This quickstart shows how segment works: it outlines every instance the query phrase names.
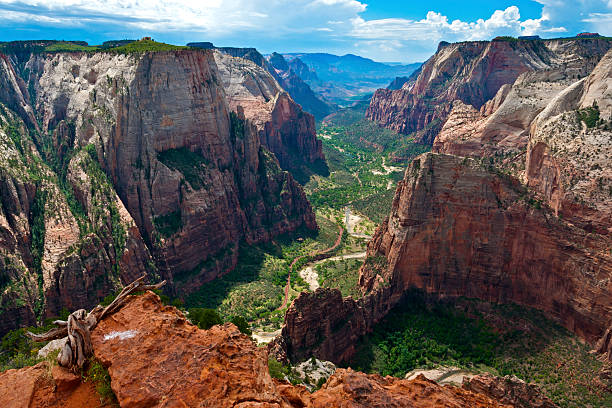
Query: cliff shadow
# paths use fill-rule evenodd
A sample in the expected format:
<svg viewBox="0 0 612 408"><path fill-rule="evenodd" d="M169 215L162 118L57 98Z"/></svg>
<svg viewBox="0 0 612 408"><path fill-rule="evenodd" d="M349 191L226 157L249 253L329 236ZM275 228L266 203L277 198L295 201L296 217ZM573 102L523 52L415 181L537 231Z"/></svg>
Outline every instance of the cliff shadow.
<svg viewBox="0 0 612 408"><path fill-rule="evenodd" d="M269 242L256 245L249 245L242 241L239 247L238 258L236 267L226 274L206 283L185 298L185 306L189 308L205 308L216 309L225 317L241 316L250 321L254 321L274 315L276 320L281 321L283 312L278 310L284 298L284 290L289 272L289 265L293 257L291 249L296 248L308 238L316 238L318 233L303 227L293 233L280 235Z"/></svg>

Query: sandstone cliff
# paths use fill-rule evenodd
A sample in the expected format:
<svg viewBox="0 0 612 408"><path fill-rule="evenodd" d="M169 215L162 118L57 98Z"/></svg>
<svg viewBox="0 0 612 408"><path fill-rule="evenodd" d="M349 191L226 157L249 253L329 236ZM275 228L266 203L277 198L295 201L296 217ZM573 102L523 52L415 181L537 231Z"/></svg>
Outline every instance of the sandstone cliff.
<svg viewBox="0 0 612 408"><path fill-rule="evenodd" d="M522 40L514 41L496 40L489 42L468 42L452 44L441 44L436 54L431 58L398 90L380 89L374 95L366 114L368 118L377 122L383 126L403 134L415 133L422 142L431 144L445 123L451 111L453 102L458 100L479 110L487 101L493 99L503 85L512 85L522 73L559 68L574 78L583 77L589 73L610 47L610 41L601 39L577 39L575 40Z"/></svg>
<svg viewBox="0 0 612 408"><path fill-rule="evenodd" d="M399 184L390 215L377 231L368 248L368 257L361 271L359 283L364 294L361 299L344 298L336 291L321 289L314 293L300 295L288 310L280 337L270 347L278 357L299 360L311 354L337 362L345 361L354 353L353 342L373 327L401 299L404 292L412 288L418 288L440 298L467 297L476 298L495 303L516 303L540 309L604 353L610 350L612 315L612 243L609 233L595 231L586 224L555 216L554 210L536 200L531 192L516 179L476 160L429 153L417 158L406 171L404 180Z"/></svg>
<svg viewBox="0 0 612 408"><path fill-rule="evenodd" d="M531 124L524 179L554 210L558 214L584 226L602 233L612 232L612 52L608 52L589 76L567 88L551 101Z"/></svg>
<svg viewBox="0 0 612 408"><path fill-rule="evenodd" d="M282 85L303 108L317 118L321 119L328 115L336 110L335 106L316 95L309 85L305 82L306 78L316 78L316 74L309 70L307 66L300 60L296 58L299 61L293 61L290 65L281 54L273 53L269 58L269 62L276 76ZM299 73L306 74L303 78Z"/></svg>
<svg viewBox="0 0 612 408"><path fill-rule="evenodd" d="M232 56L216 51L215 58L228 99L231 109L236 111L242 110L246 118L257 127L261 143L275 154L283 168L289 170L297 170L301 166L310 164L324 159L321 142L316 138L316 131L314 119L311 115L303 111L267 71L249 60Z"/></svg>
<svg viewBox="0 0 612 408"><path fill-rule="evenodd" d="M498 303L512 302L537 308L558 319L560 323L592 344L602 337L612 320L612 259L609 249L611 245L610 235L594 233L557 217L547 206L533 205L527 190L511 177L498 175L494 169L481 167L473 161L442 155L428 154L415 160L407 170L405 178L398 188L389 218L377 232L368 250L370 256L383 255L389 264L380 275L363 273L360 281L368 290L389 281L396 292L415 286L442 297L468 296Z"/></svg>
<svg viewBox="0 0 612 408"><path fill-rule="evenodd" d="M422 377L410 380L368 375L348 369L338 369L319 390L311 394L302 386L294 386L287 382L272 379L268 371L266 352L230 323L204 331L191 324L182 313L172 307L163 306L157 296L150 292L133 299L113 315L101 321L91 335L95 356L108 370L112 388L121 407L172 407L176 406L297 408L350 407L399 407L431 408L440 406L461 408L476 407L512 407L490 396L453 386L441 386ZM44 364L19 370L10 370L0 374L0 405L18 408L26 408L39 406L81 408L98 407L100 404L90 383L81 383L78 377L56 367L47 377Z"/></svg>
<svg viewBox="0 0 612 408"><path fill-rule="evenodd" d="M150 52L130 54L106 53L25 53L2 57L0 80L14 88L0 95L4 104L1 136L4 141L2 165L4 226L2 250L12 255L3 275L2 311L3 321L0 332L68 308L90 307L111 291L144 272L156 273L171 281L170 290L180 289L182 295L234 267L239 242L257 243L303 226L316 229L315 218L302 190L290 174L281 170L277 157L267 149L255 124L240 114L232 113L212 51L187 50L168 52ZM306 114L300 113L292 102L279 95L270 115L278 137L271 145L283 159L320 157L320 148ZM308 141L295 141L301 132ZM279 135L288 129L299 131Z"/></svg>
<svg viewBox="0 0 612 408"><path fill-rule="evenodd" d="M311 114L317 118L322 118L326 116L335 109L333 105L323 100L317 96L306 82L291 68L280 54L273 53L270 61L258 52L255 48L212 47L222 53L234 57L248 60L268 72L292 98L296 102L300 105L303 110Z"/></svg>

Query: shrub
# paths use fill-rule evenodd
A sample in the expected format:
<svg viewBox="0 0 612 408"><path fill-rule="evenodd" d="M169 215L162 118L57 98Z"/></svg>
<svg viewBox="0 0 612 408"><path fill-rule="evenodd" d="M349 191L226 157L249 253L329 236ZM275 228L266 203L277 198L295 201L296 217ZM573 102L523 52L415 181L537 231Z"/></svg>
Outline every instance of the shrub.
<svg viewBox="0 0 612 408"><path fill-rule="evenodd" d="M92 358L89 361L87 372L83 377L85 381L92 381L95 385L97 391L100 396L101 403L118 406L118 403L116 397L111 387L111 381L110 376L106 368L97 360Z"/></svg>
<svg viewBox="0 0 612 408"><path fill-rule="evenodd" d="M189 310L189 319L200 328L206 330L210 328L215 325L222 324L223 322L217 311L213 309L199 308L193 308Z"/></svg>
<svg viewBox="0 0 612 408"><path fill-rule="evenodd" d="M240 331L244 334L251 336L252 332L250 328L249 324L245 318L241 316L234 316L230 321L237 326Z"/></svg>

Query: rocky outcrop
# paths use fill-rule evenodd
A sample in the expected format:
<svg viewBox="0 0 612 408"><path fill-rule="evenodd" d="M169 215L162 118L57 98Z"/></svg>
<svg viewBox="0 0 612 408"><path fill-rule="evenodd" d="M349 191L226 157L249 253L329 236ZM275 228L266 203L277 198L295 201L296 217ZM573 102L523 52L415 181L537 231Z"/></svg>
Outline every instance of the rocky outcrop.
<svg viewBox="0 0 612 408"><path fill-rule="evenodd" d="M338 369L322 388L314 394L312 399L314 407L324 407L335 406L340 401L359 402L357 406L378 407L469 407L511 407L491 398L487 398L481 393L466 393L456 387L443 387L421 376L413 380L402 380L390 377L382 377L376 374L370 375L354 371L350 369Z"/></svg>
<svg viewBox="0 0 612 408"><path fill-rule="evenodd" d="M81 377L59 366L50 367L46 361L35 366L17 370L10 370L0 373L0 406L14 408L36 408L40 407L51 408L96 408L106 406L100 401L100 397L93 382L82 382Z"/></svg>
<svg viewBox="0 0 612 408"><path fill-rule="evenodd" d="M285 95L275 95L269 114L269 140L263 137L254 122L231 110L212 51L187 50L133 54L99 53L26 53L1 59L5 63L19 59L28 86L20 87L13 70L4 69L0 79L16 88L2 97L0 137L4 154L0 162L3 208L3 270L0 282L3 288L0 303L10 317L1 321L0 332L58 313L63 308L90 308L108 293L148 271L170 280L169 291L182 295L236 266L238 242L257 243L301 227L317 228L313 212L298 182L280 168L277 157L266 148L267 141L285 163L293 157L308 161L322 158L320 143L316 140L312 117L304 113ZM12 112L13 101L7 95L17 95L21 88L30 90L24 110ZM35 113L40 126L28 126L28 109ZM279 86L272 79L271 88Z"/></svg>
<svg viewBox="0 0 612 408"><path fill-rule="evenodd" d="M291 97L296 102L300 105L303 110L311 114L317 118L322 118L326 116L334 110L334 106L318 97L304 80L290 68L283 56L276 53L272 53L270 62L254 48L246 48L218 47L217 50L222 53L233 57L246 59L268 72Z"/></svg>
<svg viewBox="0 0 612 408"><path fill-rule="evenodd" d="M242 110L245 117L257 127L261 143L275 154L283 168L289 170L295 170L304 165L308 165L320 160L324 160L321 141L316 138L316 130L313 116L302 110L269 73L249 60L230 56L217 51L215 57L228 98L231 110L237 111Z"/></svg>
<svg viewBox="0 0 612 408"><path fill-rule="evenodd" d="M551 101L532 123L526 162L525 180L553 209L555 213L572 220L585 228L595 230L601 233L612 232L612 202L611 198L612 186L612 105L612 52L608 52L588 77L575 83L567 88Z"/></svg>
<svg viewBox="0 0 612 408"><path fill-rule="evenodd" d="M384 317L398 300L388 289L380 289L361 299L356 300L350 297L343 298L338 289L319 288L314 292L302 292L293 302L287 311L281 333L269 346L271 353L281 360L288 361L302 361L314 355L323 360L328 360L338 364L346 362L355 354L357 342L361 335L372 330L374 324Z"/></svg>
<svg viewBox="0 0 612 408"><path fill-rule="evenodd" d="M477 393L486 395L500 402L519 408L555 408L558 406L545 396L541 392L535 385L526 383L515 376L498 377L478 375L464 382L463 388Z"/></svg>
<svg viewBox="0 0 612 408"><path fill-rule="evenodd" d="M433 151L442 153L474 157L488 157L496 155L500 156L524 152L528 144L531 124L535 118L547 105L556 96L574 82L577 76L585 76L584 72L578 72L564 67L524 73L511 85L507 84L502 86L494 97L477 110L471 105L467 105L458 100L453 103L453 107L439 134L434 138Z"/></svg>
<svg viewBox="0 0 612 408"><path fill-rule="evenodd" d="M481 167L475 161L442 155L426 154L412 163L398 189L390 216L378 230L368 249L368 256L384 256L389 264L382 273L370 274L364 269L360 278L361 285L369 290L381 286L381 282L390 282L394 293L416 287L441 297L473 297L496 303L512 302L540 309L592 344L602 337L609 326L612 313L612 259L609 249L611 245L610 236L596 233L556 217L548 207L537 204L518 180L497 173L493 168Z"/></svg>
<svg viewBox="0 0 612 408"><path fill-rule="evenodd" d="M366 114L368 118L377 122L383 126L403 134L415 133L422 142L431 144L444 125L451 110L453 101L457 100L478 110L494 97L503 85L512 85L522 73L553 69L561 69L575 78L587 75L610 47L610 41L602 39L550 40L526 41L527 40L509 41L501 39L488 42L468 42L452 44L441 44L436 54L426 62L418 72L399 90L380 89L374 95Z"/></svg>
<svg viewBox="0 0 612 408"><path fill-rule="evenodd" d="M215 326L206 332L191 324L176 308L163 306L156 295L149 293L134 299L110 318L100 322L92 334L92 339L95 355L108 369L111 379L111 385L122 407L158 407L176 404L217 407L240 406L285 407L289 406L278 394L267 369L267 357L264 349L258 349L253 342L233 325Z"/></svg>
<svg viewBox="0 0 612 408"><path fill-rule="evenodd" d="M411 79L408 77L397 77L385 88L392 91L402 89L402 87Z"/></svg>
<svg viewBox="0 0 612 408"><path fill-rule="evenodd" d="M121 407L165 407L176 406L298 408L373 406L384 408L389 407L510 407L484 394L452 386L441 386L422 377L410 380L366 374L347 369L339 369L312 395L304 386L272 379L268 370L268 357L265 349L257 347L255 343L230 323L202 330L191 324L181 312L172 307L163 306L157 295L148 292L142 295L131 297L120 310L100 321L91 336L95 357L108 371L111 386ZM0 373L0 403L8 407L97 407L101 405L91 382L81 382L81 378L56 366L51 369L45 362L37 366Z"/></svg>

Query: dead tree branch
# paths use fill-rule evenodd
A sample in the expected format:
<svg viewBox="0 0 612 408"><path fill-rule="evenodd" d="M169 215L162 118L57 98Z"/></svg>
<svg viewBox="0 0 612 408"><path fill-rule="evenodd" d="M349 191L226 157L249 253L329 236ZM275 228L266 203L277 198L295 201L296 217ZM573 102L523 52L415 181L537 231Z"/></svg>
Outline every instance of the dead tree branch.
<svg viewBox="0 0 612 408"><path fill-rule="evenodd" d="M136 292L158 289L165 285L166 281L151 285L143 283L145 274L128 285L124 287L117 297L105 308L99 305L95 307L88 313L83 308L73 312L66 321L57 320L52 323L60 327L54 328L43 334L36 334L26 331L26 335L34 341L41 342L57 339L67 338L57 358L59 365L65 367L73 369L82 368L86 360L93 352L91 340L91 332L102 319L120 309L126 302L128 296Z"/></svg>

